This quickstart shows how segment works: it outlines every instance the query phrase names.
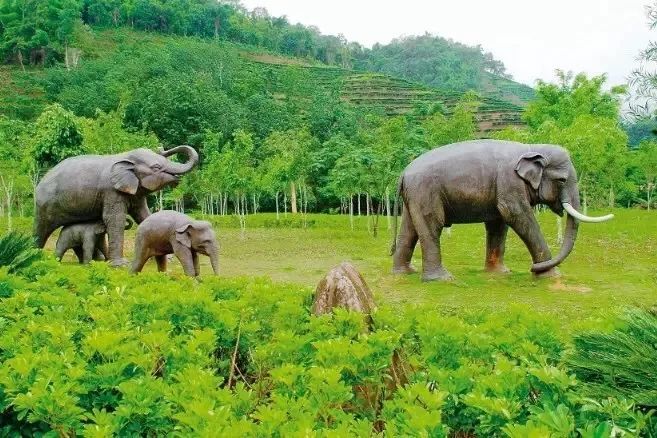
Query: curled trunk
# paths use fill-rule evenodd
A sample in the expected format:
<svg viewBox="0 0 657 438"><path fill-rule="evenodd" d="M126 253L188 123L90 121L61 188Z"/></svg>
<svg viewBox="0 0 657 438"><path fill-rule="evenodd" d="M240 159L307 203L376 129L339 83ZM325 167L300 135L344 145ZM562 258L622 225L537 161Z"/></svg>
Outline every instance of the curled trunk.
<svg viewBox="0 0 657 438"><path fill-rule="evenodd" d="M167 170L170 173L175 175L187 173L192 170L197 163L199 158L197 152L191 147L187 145L181 145L166 151L162 150L160 154L165 157L169 157L178 153L184 153L187 157L187 161L184 163L178 163L170 161Z"/></svg>

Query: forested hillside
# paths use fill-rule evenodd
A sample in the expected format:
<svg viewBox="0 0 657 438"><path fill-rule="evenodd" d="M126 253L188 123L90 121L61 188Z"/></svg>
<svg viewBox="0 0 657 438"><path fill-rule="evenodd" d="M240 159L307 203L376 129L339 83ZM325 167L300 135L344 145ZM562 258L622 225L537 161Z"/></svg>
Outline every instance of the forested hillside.
<svg viewBox="0 0 657 438"><path fill-rule="evenodd" d="M385 73L425 84L437 88L462 91L473 89L518 104L525 104L535 95L530 87L512 81L503 63L493 57L491 53L483 51L481 46L472 47L434 35L426 34L425 35L399 38L386 45L377 44L370 50L365 50L365 55L356 60L356 67L360 69Z"/></svg>
<svg viewBox="0 0 657 438"><path fill-rule="evenodd" d="M59 0L61 1L6 2L0 5L0 57L23 68L27 65L50 65L59 61L68 64L76 61L80 54L76 45L82 24L99 28L128 27L132 29L158 32L164 34L210 38L258 47L274 52L338 67L386 73L429 86L452 91L466 91L470 89L517 104L526 103L533 93L530 88L509 80L502 62L482 50L480 46L472 47L431 35L399 39L385 46L377 45L370 50L355 42L349 42L343 36L322 35L317 28L290 23L286 17L273 17L262 7L249 12L236 1L169 2L158 0L125 1L117 0Z"/></svg>

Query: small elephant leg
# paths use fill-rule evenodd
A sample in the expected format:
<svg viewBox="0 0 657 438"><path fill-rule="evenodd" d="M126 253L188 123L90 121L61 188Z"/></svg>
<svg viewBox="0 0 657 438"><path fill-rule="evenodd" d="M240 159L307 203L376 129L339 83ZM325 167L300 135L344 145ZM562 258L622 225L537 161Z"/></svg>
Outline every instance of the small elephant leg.
<svg viewBox="0 0 657 438"><path fill-rule="evenodd" d="M83 236L82 248L83 252L83 259L82 264L86 264L90 263L93 259L95 250L95 245L96 239L94 233L88 233Z"/></svg>
<svg viewBox="0 0 657 438"><path fill-rule="evenodd" d="M76 246L72 248L80 264L83 264L84 260L83 249L81 246Z"/></svg>
<svg viewBox="0 0 657 438"><path fill-rule="evenodd" d="M414 227L408 209L404 206L402 215L400 232L393 259L393 273L398 274L417 272L411 265L411 261L416 244L418 240L418 234Z"/></svg>
<svg viewBox="0 0 657 438"><path fill-rule="evenodd" d="M193 261L192 252L189 248L183 245L177 243L173 245L174 253L179 260L181 264L186 275L193 277L197 276Z"/></svg>
<svg viewBox="0 0 657 438"><path fill-rule="evenodd" d="M136 273L141 272L144 266L151 256L148 249L146 248L140 235L137 235L135 242L134 258L131 267L131 273Z"/></svg>
<svg viewBox="0 0 657 438"><path fill-rule="evenodd" d="M511 272L504 264L505 243L506 241L508 226L501 218L500 220L489 221L485 223L487 237L485 270L489 272L504 273Z"/></svg>
<svg viewBox="0 0 657 438"><path fill-rule="evenodd" d="M101 235L97 235L95 241L94 245L94 249L93 260L96 261L102 261L106 260L106 257L104 252L103 251L103 246L106 245L105 240L105 235L103 234Z"/></svg>
<svg viewBox="0 0 657 438"><path fill-rule="evenodd" d="M191 253L192 253L192 257L193 265L195 273L195 276L200 276L200 266L199 262L198 253L197 252L192 250Z"/></svg>
<svg viewBox="0 0 657 438"><path fill-rule="evenodd" d="M100 239L97 245L97 250L101 253L104 258L104 260L109 260L109 250L107 242L107 237L103 234L101 241Z"/></svg>
<svg viewBox="0 0 657 438"><path fill-rule="evenodd" d="M66 245L61 235L60 236L56 243L55 254L55 256L57 260L61 261L64 255L69 248Z"/></svg>
<svg viewBox="0 0 657 438"><path fill-rule="evenodd" d="M155 256L156 261L158 270L158 272L166 272L167 270L167 255L165 254L166 255L161 255Z"/></svg>
<svg viewBox="0 0 657 438"><path fill-rule="evenodd" d="M440 244L440 237L443 226L442 211L428 215L422 215L419 206L410 205L409 208L411 217L419 239L422 251L423 268L422 281L445 280L452 280L453 276L443 267L442 262Z"/></svg>

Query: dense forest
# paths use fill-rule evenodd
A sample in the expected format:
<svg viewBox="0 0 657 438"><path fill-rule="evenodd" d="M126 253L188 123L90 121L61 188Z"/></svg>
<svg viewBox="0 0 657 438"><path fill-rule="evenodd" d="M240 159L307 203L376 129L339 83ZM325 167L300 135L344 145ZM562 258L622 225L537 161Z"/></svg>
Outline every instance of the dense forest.
<svg viewBox="0 0 657 438"><path fill-rule="evenodd" d="M571 150L580 173L586 205L651 205L655 175L654 144L641 141L653 131L638 128L643 121L623 126L620 122L620 100L625 88L607 89L604 77L561 75L558 83L539 82L525 111L513 104L477 91L484 76L506 80L504 66L478 47L472 48L429 35L402 39L370 50L269 15L263 10L247 11L235 3L198 2L40 1L2 3L2 57L13 66L0 71L8 86L0 90L1 113L0 142L4 214L29 212L31 189L42 173L64 158L82 153L112 153L140 146L191 144L201 152L201 170L187 177L176 190L165 193L157 202L180 209L195 208L207 213L227 214L229 210L241 217L250 212L299 210L388 213L397 175L412 158L432 147L483 136L562 144ZM355 65L450 88L447 94L385 76L343 69ZM409 63L408 55L417 60L416 67Z"/></svg>

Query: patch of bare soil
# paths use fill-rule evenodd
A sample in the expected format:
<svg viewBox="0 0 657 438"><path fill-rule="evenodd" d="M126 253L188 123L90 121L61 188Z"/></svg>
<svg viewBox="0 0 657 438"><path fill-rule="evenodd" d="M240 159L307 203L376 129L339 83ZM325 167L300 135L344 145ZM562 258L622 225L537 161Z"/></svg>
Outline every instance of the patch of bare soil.
<svg viewBox="0 0 657 438"><path fill-rule="evenodd" d="M558 292L568 292L587 293L592 291L592 288L584 285L574 285L566 284L560 279L556 279L549 287L550 290Z"/></svg>

